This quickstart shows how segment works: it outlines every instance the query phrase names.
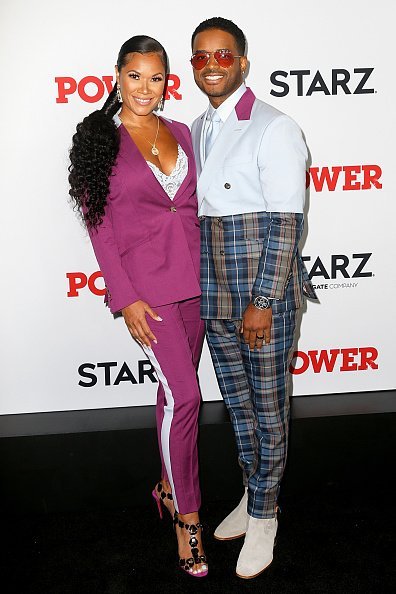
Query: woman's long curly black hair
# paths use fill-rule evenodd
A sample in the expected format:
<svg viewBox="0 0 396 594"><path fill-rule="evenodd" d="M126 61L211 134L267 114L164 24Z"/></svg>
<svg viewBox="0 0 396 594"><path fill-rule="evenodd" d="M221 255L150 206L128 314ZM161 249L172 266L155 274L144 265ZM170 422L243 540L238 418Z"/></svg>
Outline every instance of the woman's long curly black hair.
<svg viewBox="0 0 396 594"><path fill-rule="evenodd" d="M119 134L112 117L120 110L121 104L117 98L117 85L115 84L102 108L93 112L77 125L76 132L73 137L70 153L69 179L70 187L69 193L74 207L82 214L87 227L96 228L102 223L109 190L109 179L119 151ZM134 52L143 53L158 53L164 63L166 76L169 72L169 64L166 52L162 45L153 38L142 35L132 37L122 45L118 55L117 64L119 72L128 60L128 55Z"/></svg>

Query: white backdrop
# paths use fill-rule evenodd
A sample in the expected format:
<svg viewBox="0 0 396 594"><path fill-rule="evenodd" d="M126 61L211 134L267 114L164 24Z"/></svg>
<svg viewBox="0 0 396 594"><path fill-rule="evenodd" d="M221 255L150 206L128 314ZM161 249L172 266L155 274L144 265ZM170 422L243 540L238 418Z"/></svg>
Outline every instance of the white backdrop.
<svg viewBox="0 0 396 594"><path fill-rule="evenodd" d="M245 3L243 10L239 1L215 2L195 8L179 0L151 1L144 10L124 0L112 4L106 1L4 0L1 6L1 34L2 108L1 112L2 226L0 238L2 258L1 325L1 414L143 405L155 403L156 383L139 347L132 342L121 318L114 321L99 294L103 286L89 241L68 204L67 168L69 147L76 123L103 103L121 44L134 34L148 34L160 40L170 54L173 90L163 115L189 123L206 108L206 100L194 84L189 62L191 33L200 20L219 15L232 19L247 33L251 63L247 82L257 96L292 116L304 130L312 158L307 206L307 232L302 251L319 293L321 305L309 304L303 318L294 366L294 395L390 389L395 387L391 341L395 326L393 299L395 288L394 247L395 193L396 185L394 173L395 91L392 44L396 13L393 1L346 0L321 3L314 0ZM206 346L200 366L200 379L204 400L220 398ZM332 85L332 79L344 81L343 85Z"/></svg>

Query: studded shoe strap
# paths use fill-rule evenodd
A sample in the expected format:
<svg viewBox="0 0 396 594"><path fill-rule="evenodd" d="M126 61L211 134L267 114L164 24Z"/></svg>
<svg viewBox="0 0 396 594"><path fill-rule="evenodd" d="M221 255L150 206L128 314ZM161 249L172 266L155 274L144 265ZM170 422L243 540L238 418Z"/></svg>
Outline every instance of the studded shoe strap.
<svg viewBox="0 0 396 594"><path fill-rule="evenodd" d="M157 486L157 490L162 500L166 498L170 500L173 500L173 497L171 493L168 493L163 490L163 486L162 483L158 483Z"/></svg>
<svg viewBox="0 0 396 594"><path fill-rule="evenodd" d="M207 559L205 555L199 555L195 557L186 558L188 559L181 558L179 559L179 563L180 567L186 571L191 571L192 567L196 564L203 563L207 563Z"/></svg>
<svg viewBox="0 0 396 594"><path fill-rule="evenodd" d="M203 525L201 523L193 524L187 524L180 520L179 520L177 512L175 512L173 521L175 527L178 526L182 529L186 529L190 535L189 543L191 550L192 557L188 558L179 558L179 565L187 571L191 570L194 564L204 563L208 562L207 561L206 555L199 555L199 551L198 546L199 542L196 536L199 529L203 529Z"/></svg>

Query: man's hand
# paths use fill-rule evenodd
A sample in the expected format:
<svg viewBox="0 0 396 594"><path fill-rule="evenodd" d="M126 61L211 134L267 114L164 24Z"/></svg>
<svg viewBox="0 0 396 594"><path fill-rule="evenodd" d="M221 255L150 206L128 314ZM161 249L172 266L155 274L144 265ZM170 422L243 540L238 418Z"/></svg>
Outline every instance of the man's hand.
<svg viewBox="0 0 396 594"><path fill-rule="evenodd" d="M249 344L250 351L255 349L253 348L261 349L263 343L268 344L270 343L270 339L272 322L272 310L271 308L260 310L250 303L247 307L243 315L241 328L240 332L243 333L243 336L245 343Z"/></svg>
<svg viewBox="0 0 396 594"><path fill-rule="evenodd" d="M155 336L152 332L146 320L146 314L150 315L152 319L159 321L163 321L151 308L146 302L139 300L122 309L122 313L125 322L133 338L134 338L141 344L148 347L151 347L151 341L157 343L157 340Z"/></svg>

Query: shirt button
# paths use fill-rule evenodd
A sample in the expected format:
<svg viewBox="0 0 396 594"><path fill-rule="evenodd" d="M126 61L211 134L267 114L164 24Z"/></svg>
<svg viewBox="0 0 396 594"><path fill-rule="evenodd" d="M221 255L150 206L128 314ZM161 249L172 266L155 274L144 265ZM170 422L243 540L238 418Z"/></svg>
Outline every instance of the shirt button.
<svg viewBox="0 0 396 594"><path fill-rule="evenodd" d="M172 212L176 212L177 211L176 207L173 206L172 208L171 206L169 210Z"/></svg>
<svg viewBox="0 0 396 594"><path fill-rule="evenodd" d="M219 254L220 252L220 255L225 255L225 254L224 250L220 250Z"/></svg>
<svg viewBox="0 0 396 594"><path fill-rule="evenodd" d="M231 184L227 182L227 183L224 184L224 188L226 189L230 189L231 188Z"/></svg>

